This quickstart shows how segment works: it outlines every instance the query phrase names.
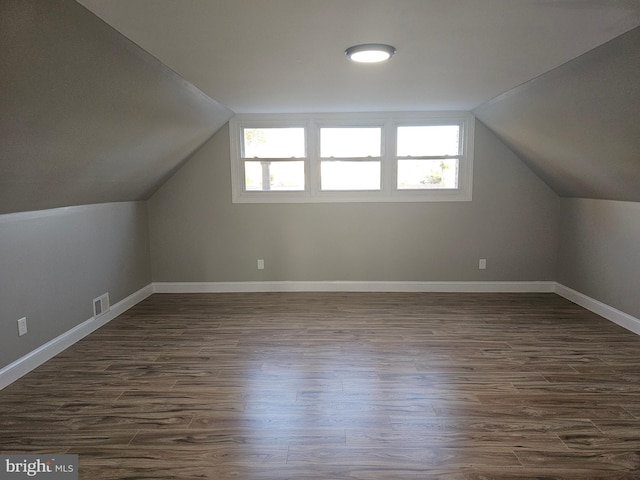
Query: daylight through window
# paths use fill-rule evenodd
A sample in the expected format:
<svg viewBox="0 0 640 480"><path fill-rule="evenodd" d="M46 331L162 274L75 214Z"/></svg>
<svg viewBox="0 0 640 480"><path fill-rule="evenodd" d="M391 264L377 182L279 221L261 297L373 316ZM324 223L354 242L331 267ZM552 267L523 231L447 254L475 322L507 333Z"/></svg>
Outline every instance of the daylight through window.
<svg viewBox="0 0 640 480"><path fill-rule="evenodd" d="M237 115L230 123L233 202L280 202L463 201L471 199L473 155L473 117L466 113L438 113L274 115Z"/></svg>

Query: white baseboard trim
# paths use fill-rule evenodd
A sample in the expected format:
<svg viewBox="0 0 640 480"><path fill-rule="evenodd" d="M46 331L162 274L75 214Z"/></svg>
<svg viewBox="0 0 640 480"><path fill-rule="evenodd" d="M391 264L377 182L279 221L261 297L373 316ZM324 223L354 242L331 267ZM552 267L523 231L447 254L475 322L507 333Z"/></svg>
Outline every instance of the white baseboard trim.
<svg viewBox="0 0 640 480"><path fill-rule="evenodd" d="M555 292L556 283L552 281L508 282L476 282L454 281L448 282L374 281L271 281L269 282L158 282L153 284L153 293L218 293L241 292L394 292L464 292L471 293L492 292L551 293Z"/></svg>
<svg viewBox="0 0 640 480"><path fill-rule="evenodd" d="M153 293L153 285L149 284L116 304L110 306L109 310L97 317L92 317L62 334L8 365L0 369L0 390L22 377L102 326L109 322L149 296Z"/></svg>
<svg viewBox="0 0 640 480"><path fill-rule="evenodd" d="M556 282L555 293L574 303L603 317L634 333L640 335L640 319L639 319L590 297Z"/></svg>
<svg viewBox="0 0 640 480"><path fill-rule="evenodd" d="M410 282L322 281L313 282L303 281L273 281L271 282L157 282L153 284L153 293L219 293L242 292L311 292L315 291L328 292L449 292L474 293L555 293L635 333L640 335L640 319L634 317L554 281L494 282L468 282L462 281L440 282Z"/></svg>
<svg viewBox="0 0 640 480"><path fill-rule="evenodd" d="M352 281L325 281L313 282L278 281L274 282L157 282L146 286L114 305L104 314L87 320L36 349L23 357L0 369L0 391L4 388L47 361L154 293L216 293L239 292L311 292L315 291L332 292L443 292L482 293L555 293L635 333L640 335L640 319L632 316L556 282L550 281L510 282L364 282Z"/></svg>

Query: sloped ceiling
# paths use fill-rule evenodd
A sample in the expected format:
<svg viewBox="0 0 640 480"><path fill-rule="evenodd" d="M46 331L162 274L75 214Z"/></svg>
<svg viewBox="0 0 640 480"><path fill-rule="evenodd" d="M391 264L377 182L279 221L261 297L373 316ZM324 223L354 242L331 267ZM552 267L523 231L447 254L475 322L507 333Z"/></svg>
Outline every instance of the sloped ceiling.
<svg viewBox="0 0 640 480"><path fill-rule="evenodd" d="M474 111L475 115L499 136L542 178L561 196L632 201L640 202L640 27L629 32L547 73L516 88L481 106Z"/></svg>
<svg viewBox="0 0 640 480"><path fill-rule="evenodd" d="M637 154L637 133L633 111L637 109L637 61L632 52L638 41L630 31L640 25L640 0L269 0L0 0L0 214L80 204L145 199L235 112L473 110L561 194L637 200ZM365 42L392 43L399 52L385 65L354 65L342 55L346 47ZM604 53L591 59L589 52L627 32L631 33L623 47L602 47ZM567 74L553 75L557 68L577 58L578 66ZM609 134L615 132L607 150L597 148ZM619 48L628 52L614 61ZM598 95L586 95L597 84ZM569 121L561 122L557 118L571 114ZM544 100L555 92L555 103ZM602 127L602 137L593 131Z"/></svg>
<svg viewBox="0 0 640 480"><path fill-rule="evenodd" d="M640 0L269 0L186 0L77 0L212 97L238 112L471 110L529 164L560 195L640 201L639 169L638 74ZM365 42L391 43L398 53L385 65L367 66L350 64L342 55L346 47Z"/></svg>
<svg viewBox="0 0 640 480"><path fill-rule="evenodd" d="M640 24L640 0L180 0L77 0L97 15L206 93L237 113L440 110L469 110L608 41ZM343 53L349 46L369 42L390 43L398 49L396 55L384 65L359 65L350 63Z"/></svg>
<svg viewBox="0 0 640 480"><path fill-rule="evenodd" d="M73 205L146 199L196 149L229 119L233 113L210 98L77 3L71 0L0 0L0 214Z"/></svg>

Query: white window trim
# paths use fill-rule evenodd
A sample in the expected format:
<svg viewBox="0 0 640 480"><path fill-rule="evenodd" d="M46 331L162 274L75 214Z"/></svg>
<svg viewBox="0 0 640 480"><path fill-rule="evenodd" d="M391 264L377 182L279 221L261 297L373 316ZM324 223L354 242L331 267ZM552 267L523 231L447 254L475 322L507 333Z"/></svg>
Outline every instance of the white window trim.
<svg viewBox="0 0 640 480"><path fill-rule="evenodd" d="M237 114L230 121L230 154L233 203L328 203L351 202L427 202L472 201L474 133L475 119L470 112L395 112L391 113L285 114ZM395 163L396 127L408 125L438 125L454 121L462 126L462 153L459 164L458 189L396 190L396 168ZM319 132L321 127L333 126L383 126L381 168L381 190L345 191L320 191L320 180ZM305 127L305 191L246 191L244 187L244 163L241 157L242 145L242 131L243 127Z"/></svg>

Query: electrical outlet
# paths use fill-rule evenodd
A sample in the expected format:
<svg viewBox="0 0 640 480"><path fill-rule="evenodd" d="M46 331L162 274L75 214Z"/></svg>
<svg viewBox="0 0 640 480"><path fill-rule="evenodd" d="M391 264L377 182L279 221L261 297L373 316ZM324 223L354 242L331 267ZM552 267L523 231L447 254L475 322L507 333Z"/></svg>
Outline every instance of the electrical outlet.
<svg viewBox="0 0 640 480"><path fill-rule="evenodd" d="M486 269L486 259L479 259L478 269L482 270Z"/></svg>
<svg viewBox="0 0 640 480"><path fill-rule="evenodd" d="M24 317L18 320L17 319L18 331L18 335L21 336L25 335L27 332L27 319L28 318Z"/></svg>
<svg viewBox="0 0 640 480"><path fill-rule="evenodd" d="M263 270L265 268L264 264L264 260L262 259L258 259L257 262L257 269L259 270Z"/></svg>

